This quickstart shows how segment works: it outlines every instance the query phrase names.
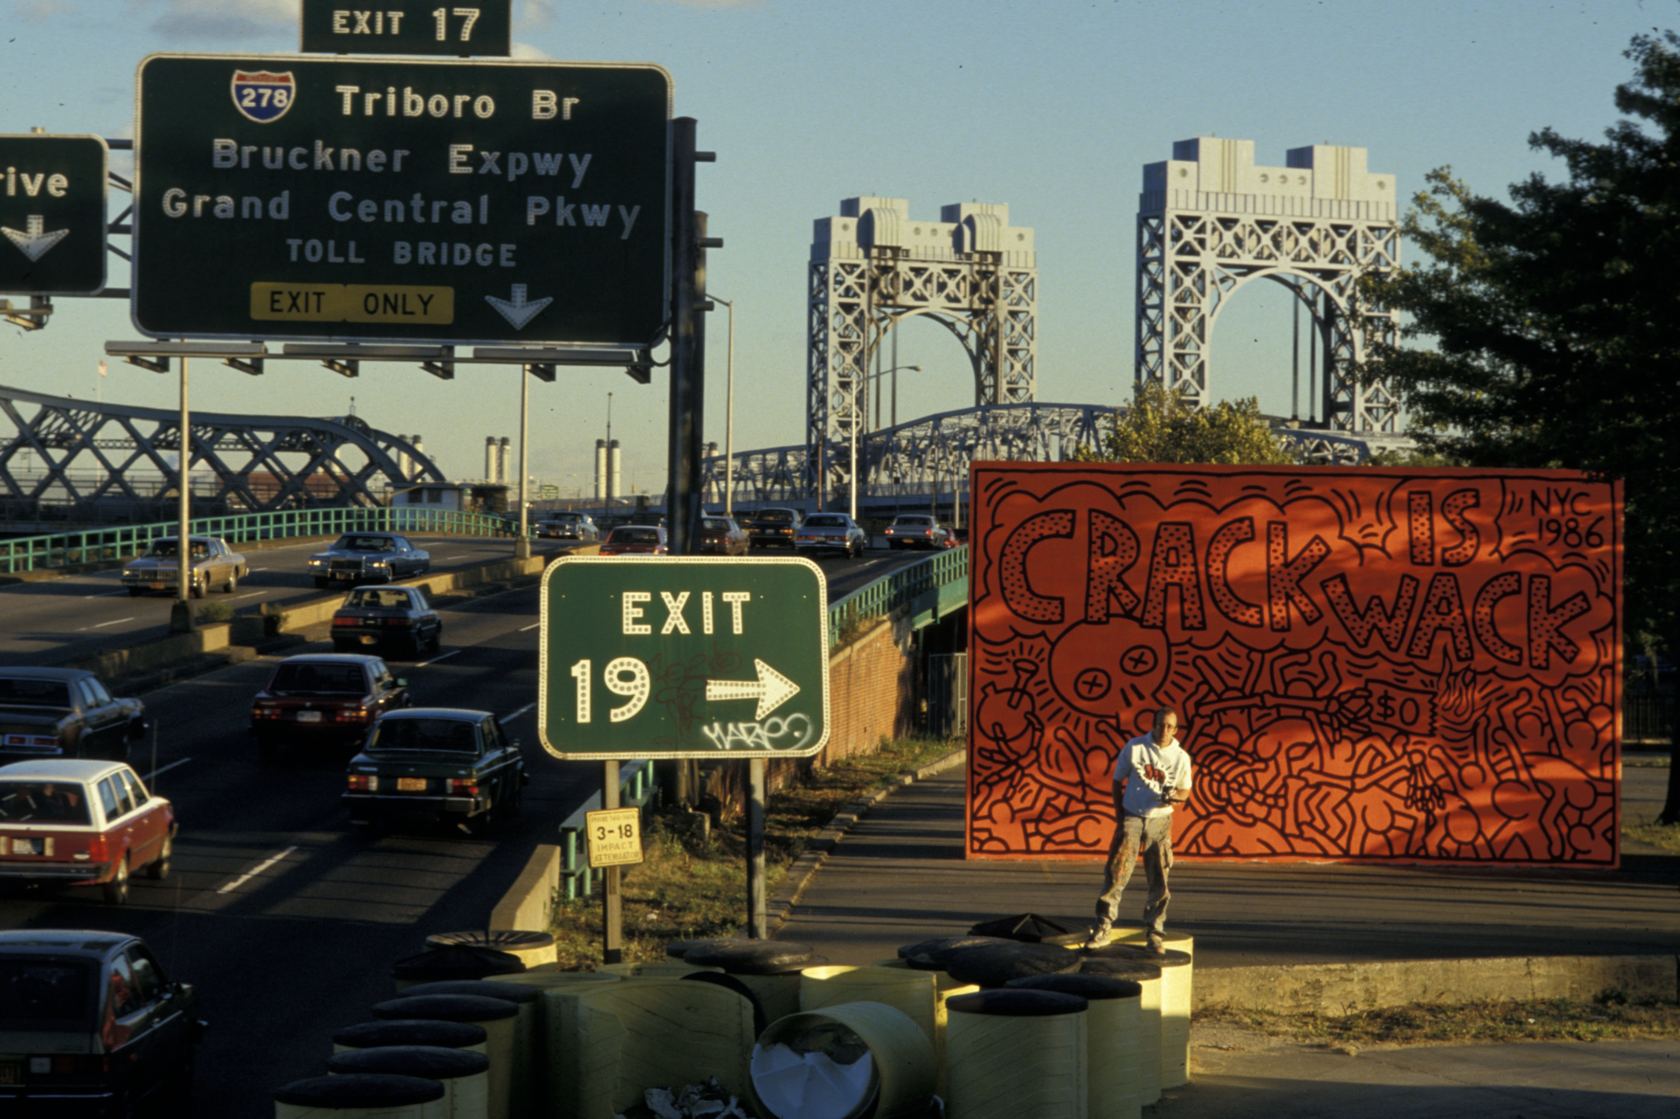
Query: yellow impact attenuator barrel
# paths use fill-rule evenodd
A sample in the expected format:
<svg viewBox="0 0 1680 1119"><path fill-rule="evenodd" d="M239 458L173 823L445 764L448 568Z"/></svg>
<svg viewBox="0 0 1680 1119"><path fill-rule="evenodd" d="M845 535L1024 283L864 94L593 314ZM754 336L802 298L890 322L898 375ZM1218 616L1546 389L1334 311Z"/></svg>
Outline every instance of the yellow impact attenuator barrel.
<svg viewBox="0 0 1680 1119"><path fill-rule="evenodd" d="M473 930L433 934L427 937L425 943L427 948L474 947L510 954L520 959L527 969L556 962L557 950L554 938L550 933L527 930Z"/></svg>
<svg viewBox="0 0 1680 1119"><path fill-rule="evenodd" d="M899 968L835 966L831 965L805 969L802 974L799 996L800 1012L809 1012L844 1003L863 1002L878 1003L893 1007L907 1016L923 1030L931 1047L936 1033L935 1012L937 995L935 973Z"/></svg>
<svg viewBox="0 0 1680 1119"><path fill-rule="evenodd" d="M1088 1085L1087 1001L1079 997L1047 991L1002 989L982 991L950 1000L947 1033L947 1119L1085 1119Z"/></svg>
<svg viewBox="0 0 1680 1119"><path fill-rule="evenodd" d="M500 999L515 1004L517 1009L510 1091L510 1114L518 1119L534 1113L535 1090L533 1085L534 1069L541 1037L541 988L528 984L466 980L457 980L414 985L401 991L404 998L435 994L461 994Z"/></svg>
<svg viewBox="0 0 1680 1119"><path fill-rule="evenodd" d="M1140 1043L1137 1085L1140 1105L1147 1106L1161 1099L1162 1037L1162 1005L1163 969L1156 964L1147 962L1128 948L1113 946L1088 953L1081 970L1082 974L1106 975L1135 982L1140 986L1138 1035Z"/></svg>
<svg viewBox="0 0 1680 1119"><path fill-rule="evenodd" d="M469 1023L483 1026L487 1034L486 1056L489 1060L489 1119L509 1119L518 1006L500 999L468 995L439 994L389 1000L373 1007L373 1016L382 1019L434 1019Z"/></svg>
<svg viewBox="0 0 1680 1119"><path fill-rule="evenodd" d="M868 1115L875 1119L920 1119L928 1115L935 1084L934 1049L924 1027L896 1008L876 1001L833 1004L782 1018L765 1029L753 1051L751 1084L757 1112L765 1119L790 1119L815 1114L847 1119Z"/></svg>
<svg viewBox="0 0 1680 1119"><path fill-rule="evenodd" d="M1136 982L1107 976L1076 974L1060 974L1011 980L1009 988L1046 990L1083 997L1088 1001L1087 1022L1088 1112L1090 1119L1140 1119L1139 1087L1141 1043L1139 1024L1141 986Z"/></svg>

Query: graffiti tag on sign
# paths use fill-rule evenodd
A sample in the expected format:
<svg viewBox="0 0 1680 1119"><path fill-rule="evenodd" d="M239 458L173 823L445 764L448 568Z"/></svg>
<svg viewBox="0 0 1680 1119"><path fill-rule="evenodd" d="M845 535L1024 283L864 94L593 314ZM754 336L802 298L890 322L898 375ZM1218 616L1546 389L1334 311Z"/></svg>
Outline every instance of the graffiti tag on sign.
<svg viewBox="0 0 1680 1119"><path fill-rule="evenodd" d="M1110 780L1119 746L1151 727L1156 707L1174 706L1196 775L1191 803L1174 814L1175 856L1229 858L1615 865L1618 858L1621 489L1564 471L1521 471L977 464L973 472L974 515L970 623L970 755L967 854L978 857L1092 857L1105 852L1115 825Z"/></svg>

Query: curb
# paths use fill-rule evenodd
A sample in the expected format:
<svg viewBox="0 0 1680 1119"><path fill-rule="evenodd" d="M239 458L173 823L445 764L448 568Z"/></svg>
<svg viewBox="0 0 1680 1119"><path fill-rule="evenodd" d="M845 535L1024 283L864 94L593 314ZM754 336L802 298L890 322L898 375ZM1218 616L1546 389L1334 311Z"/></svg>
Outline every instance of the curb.
<svg viewBox="0 0 1680 1119"><path fill-rule="evenodd" d="M965 748L954 751L888 783L881 788L844 806L811 841L807 849L791 866L766 906L767 930L772 935L786 922L814 876L848 832L877 804L896 790L967 763L967 752Z"/></svg>

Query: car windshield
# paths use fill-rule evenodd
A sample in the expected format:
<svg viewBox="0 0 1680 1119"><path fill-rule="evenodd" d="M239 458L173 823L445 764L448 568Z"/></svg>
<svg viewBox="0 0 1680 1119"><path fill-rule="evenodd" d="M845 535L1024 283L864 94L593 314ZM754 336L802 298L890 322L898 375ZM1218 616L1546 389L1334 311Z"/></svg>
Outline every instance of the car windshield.
<svg viewBox="0 0 1680 1119"><path fill-rule="evenodd" d="M775 524L792 524L794 516L791 510L781 509L767 509L759 512L755 519L758 523Z"/></svg>
<svg viewBox="0 0 1680 1119"><path fill-rule="evenodd" d="M358 589L350 594L344 604L346 608L359 609L394 608L407 609L411 603L408 594L402 590Z"/></svg>
<svg viewBox="0 0 1680 1119"><path fill-rule="evenodd" d="M831 515L814 515L804 520L804 527L844 527L844 519L840 517Z"/></svg>
<svg viewBox="0 0 1680 1119"><path fill-rule="evenodd" d="M155 541L146 555L153 558L175 558L178 554L178 548L177 541L173 539ZM190 546L192 558L205 558L209 553L208 545L200 541L193 541Z"/></svg>
<svg viewBox="0 0 1680 1119"><path fill-rule="evenodd" d="M80 785L75 783L9 780L0 782L0 823L41 823L87 825L91 823L86 798Z"/></svg>
<svg viewBox="0 0 1680 1119"><path fill-rule="evenodd" d="M393 544L390 538L375 536L353 536L347 535L340 538L333 546L333 550L367 552L381 552L393 550Z"/></svg>
<svg viewBox="0 0 1680 1119"><path fill-rule="evenodd" d="M568 523L573 523L580 522L582 518L577 514L557 514L549 518L555 522Z"/></svg>
<svg viewBox="0 0 1680 1119"><path fill-rule="evenodd" d="M658 544L658 533L656 528L620 528L614 530L611 536L611 542L622 544Z"/></svg>
<svg viewBox="0 0 1680 1119"><path fill-rule="evenodd" d="M281 694L302 693L363 695L367 691L361 664L305 663L283 663L277 669L268 689L272 693Z"/></svg>
<svg viewBox="0 0 1680 1119"><path fill-rule="evenodd" d="M0 677L0 705L9 706L68 708L72 706L67 682L60 680L52 680Z"/></svg>
<svg viewBox="0 0 1680 1119"><path fill-rule="evenodd" d="M80 1021L86 1018L89 1008L91 965L87 962L22 956L0 957L0 1024L0 1028L17 1029L13 1022Z"/></svg>
<svg viewBox="0 0 1680 1119"><path fill-rule="evenodd" d="M477 744L474 725L470 722L454 719L422 718L386 719L377 725L367 747L368 751L437 751L461 753L477 753Z"/></svg>

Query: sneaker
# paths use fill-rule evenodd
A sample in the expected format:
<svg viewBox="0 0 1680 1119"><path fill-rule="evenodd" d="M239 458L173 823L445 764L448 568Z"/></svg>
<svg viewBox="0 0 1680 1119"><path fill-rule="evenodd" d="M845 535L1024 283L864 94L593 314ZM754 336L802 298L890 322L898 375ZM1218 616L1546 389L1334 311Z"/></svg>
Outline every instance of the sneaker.
<svg viewBox="0 0 1680 1119"><path fill-rule="evenodd" d="M1147 939L1146 946L1148 952L1155 955L1164 956L1166 952L1163 939L1158 937L1151 936Z"/></svg>
<svg viewBox="0 0 1680 1119"><path fill-rule="evenodd" d="M1084 945L1085 950L1097 949L1108 945L1112 940L1112 932L1109 924L1105 922L1094 928Z"/></svg>

